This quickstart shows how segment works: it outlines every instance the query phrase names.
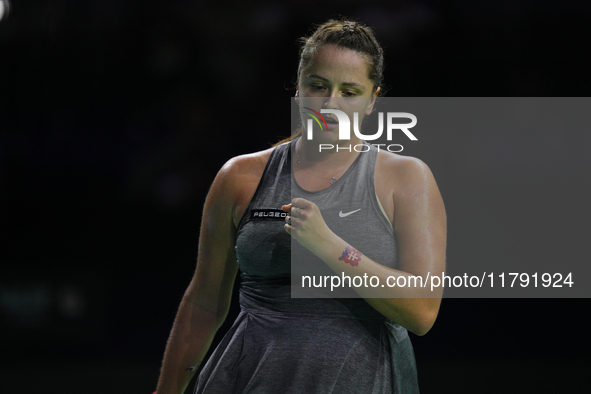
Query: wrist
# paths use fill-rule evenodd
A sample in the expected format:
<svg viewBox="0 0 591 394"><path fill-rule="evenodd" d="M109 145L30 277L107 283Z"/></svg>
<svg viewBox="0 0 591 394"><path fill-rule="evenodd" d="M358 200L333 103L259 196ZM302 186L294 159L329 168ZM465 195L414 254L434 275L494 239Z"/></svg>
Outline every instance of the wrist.
<svg viewBox="0 0 591 394"><path fill-rule="evenodd" d="M317 255L321 260L330 265L331 262L340 255L341 250L347 245L345 241L331 231L329 236L322 238L317 244L316 250L312 252Z"/></svg>

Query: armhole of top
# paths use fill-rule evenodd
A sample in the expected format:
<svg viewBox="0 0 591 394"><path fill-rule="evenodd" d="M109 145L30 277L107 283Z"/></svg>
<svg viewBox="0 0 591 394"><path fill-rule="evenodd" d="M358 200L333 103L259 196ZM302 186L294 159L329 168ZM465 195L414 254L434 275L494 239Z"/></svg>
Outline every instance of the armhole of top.
<svg viewBox="0 0 591 394"><path fill-rule="evenodd" d="M378 207L393 233L394 231L393 224L390 220L377 194L377 191L375 187L375 167L377 164L377 162L379 151L376 151L375 155L375 159L373 163L373 169L370 179L368 179L370 188L373 190L374 197ZM372 146L374 149L376 148Z"/></svg>
<svg viewBox="0 0 591 394"><path fill-rule="evenodd" d="M389 224L390 224L391 229L393 230L393 224L389 219L387 214L380 201L376 191L374 187L374 191L377 203L380 209L380 210Z"/></svg>
<svg viewBox="0 0 591 394"><path fill-rule="evenodd" d="M250 212L252 206L254 202L260 193L263 185L263 182L269 170L269 168L274 157L276 155L278 146L272 151L266 164L260 180L254 193L251 199L240 220L236 229L236 236L244 223Z"/></svg>

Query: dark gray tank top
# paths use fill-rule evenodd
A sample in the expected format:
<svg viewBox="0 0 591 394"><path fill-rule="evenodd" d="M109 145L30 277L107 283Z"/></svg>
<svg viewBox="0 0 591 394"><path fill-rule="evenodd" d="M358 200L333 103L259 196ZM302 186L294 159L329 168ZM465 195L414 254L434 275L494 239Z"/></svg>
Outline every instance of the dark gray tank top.
<svg viewBox="0 0 591 394"><path fill-rule="evenodd" d="M201 372L197 381L195 393L231 393L254 394L264 393L309 394L398 394L419 393L414 353L406 329L384 317L361 298L292 298L290 280L293 247L291 238L284 230L284 216L280 208L294 197L303 197L318 204L324 219L332 230L360 251L381 264L396 267L396 245L391 225L383 214L376 197L373 177L377 152L373 149L360 155L341 178L329 188L318 192L308 192L299 187L292 176L290 142L274 148L256 191L238 226L236 238L236 253L241 272L240 302L241 312ZM328 268L319 258L318 266Z"/></svg>
<svg viewBox="0 0 591 394"><path fill-rule="evenodd" d="M320 209L323 218L330 229L352 246L376 262L391 268L396 268L396 243L392 228L377 198L374 183L374 170L378 151L372 145L370 151L360 153L355 161L343 175L331 186L323 190L312 192L303 189L296 181L291 170L291 147L296 144L286 143L277 147L270 157L259 185L238 227L236 248L239 265L243 274L263 278L284 278L290 275L290 266L291 238L283 229L285 213L279 211L281 205L288 204L294 197L301 197L316 203ZM295 250L292 256L296 256Z"/></svg>

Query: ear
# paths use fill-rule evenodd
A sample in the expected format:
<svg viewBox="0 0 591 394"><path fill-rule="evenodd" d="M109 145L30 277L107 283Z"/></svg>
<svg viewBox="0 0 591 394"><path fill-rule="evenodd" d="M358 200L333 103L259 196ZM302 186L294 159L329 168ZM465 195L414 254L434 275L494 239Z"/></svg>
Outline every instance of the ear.
<svg viewBox="0 0 591 394"><path fill-rule="evenodd" d="M365 115L367 116L370 115L373 111L373 107L374 109L375 102L380 90L379 86L378 88L374 94L373 94L367 107L365 111Z"/></svg>
<svg viewBox="0 0 591 394"><path fill-rule="evenodd" d="M296 89L295 98L296 103L299 104L299 89Z"/></svg>

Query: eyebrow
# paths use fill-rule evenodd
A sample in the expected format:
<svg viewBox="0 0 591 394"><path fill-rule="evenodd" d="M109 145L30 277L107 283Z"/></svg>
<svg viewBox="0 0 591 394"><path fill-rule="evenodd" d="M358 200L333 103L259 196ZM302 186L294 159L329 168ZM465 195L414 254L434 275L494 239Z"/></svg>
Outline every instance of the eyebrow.
<svg viewBox="0 0 591 394"><path fill-rule="evenodd" d="M354 82L344 82L340 84L342 85L356 87L358 88L365 89L365 86L362 85ZM325 82L329 82L329 80L323 77L313 74L309 75L308 75L304 78L314 78L319 79Z"/></svg>

